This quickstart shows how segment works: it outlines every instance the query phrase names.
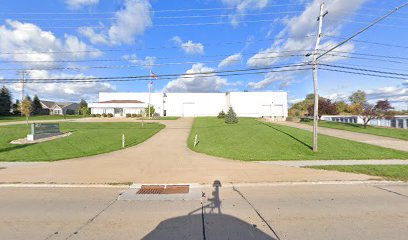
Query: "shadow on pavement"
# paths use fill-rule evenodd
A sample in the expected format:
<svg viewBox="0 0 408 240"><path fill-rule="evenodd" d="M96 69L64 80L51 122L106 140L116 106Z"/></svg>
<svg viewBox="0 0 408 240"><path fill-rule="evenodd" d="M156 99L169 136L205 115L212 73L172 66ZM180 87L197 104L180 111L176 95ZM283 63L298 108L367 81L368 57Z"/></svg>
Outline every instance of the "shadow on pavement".
<svg viewBox="0 0 408 240"><path fill-rule="evenodd" d="M172 239L176 240L183 239L234 239L241 240L261 239L276 240L256 227L258 226L248 223L236 217L221 213L221 201L219 196L221 184L217 179L213 184L214 189L212 193L212 198L208 198L209 203L191 212L186 216L182 216L168 219L163 221L153 230L142 239L146 240L161 239ZM206 196L203 193L203 198Z"/></svg>

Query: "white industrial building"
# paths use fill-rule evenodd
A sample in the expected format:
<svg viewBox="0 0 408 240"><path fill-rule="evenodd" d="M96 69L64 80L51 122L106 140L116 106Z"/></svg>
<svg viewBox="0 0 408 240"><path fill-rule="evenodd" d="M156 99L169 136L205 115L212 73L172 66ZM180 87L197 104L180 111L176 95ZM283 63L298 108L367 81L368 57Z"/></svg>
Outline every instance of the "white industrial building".
<svg viewBox="0 0 408 240"><path fill-rule="evenodd" d="M150 102L160 116L177 116L184 117L207 116L217 116L221 110L228 111L229 107L233 107L238 116L245 117L260 117L273 116L271 117L286 119L288 111L287 104L287 92L228 92L226 93L151 93ZM116 117L123 117L127 114L134 114L143 113L149 102L149 93L129 92L101 92L99 95L99 102L88 104L92 114L112 114Z"/></svg>
<svg viewBox="0 0 408 240"><path fill-rule="evenodd" d="M368 122L368 125L375 126L383 127L400 128L408 129L408 115L397 115L389 119L373 119ZM351 115L322 115L321 120L328 121L340 122L345 123L351 123L364 124L364 123L363 119L359 116Z"/></svg>

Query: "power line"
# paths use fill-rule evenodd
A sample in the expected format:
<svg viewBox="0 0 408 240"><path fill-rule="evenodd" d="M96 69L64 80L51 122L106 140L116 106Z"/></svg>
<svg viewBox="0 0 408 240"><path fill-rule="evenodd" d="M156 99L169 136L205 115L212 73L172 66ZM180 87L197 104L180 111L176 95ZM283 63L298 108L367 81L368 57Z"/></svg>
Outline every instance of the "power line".
<svg viewBox="0 0 408 240"><path fill-rule="evenodd" d="M408 74L395 72L383 71L376 70L370 69L358 68L354 67L350 67L338 65L328 64L320 64L320 65L329 67L338 68L346 69L351 70L361 71L375 73L384 74L393 75L404 76L408 77Z"/></svg>
<svg viewBox="0 0 408 240"><path fill-rule="evenodd" d="M204 15L197 15L165 16L153 16L152 19L186 19L205 18L214 18L236 16L257 16L274 15L285 14L296 13L300 13L303 11L283 11L281 12L276 12L254 13L246 13L230 14L226 14ZM51 21L49 20L56 21L75 21L96 20L112 20L119 19L116 17L100 17L96 18L17 18L17 20L24 21Z"/></svg>
<svg viewBox="0 0 408 240"><path fill-rule="evenodd" d="M357 72L349 71L336 69L332 69L323 67L320 67L319 69L328 71L337 72L353 74L358 75L371 76L385 78L397 79L401 80L405 80L408 78L398 77L391 76L376 74L367 73Z"/></svg>
<svg viewBox="0 0 408 240"><path fill-rule="evenodd" d="M408 49L408 46L406 45L399 45L387 43L376 42L364 40L352 39L350 41L361 43L363 43L377 45L389 47L399 48L403 48ZM326 37L336 39L346 39L346 37L339 37L331 35L326 35L325 33L324 37Z"/></svg>
<svg viewBox="0 0 408 240"><path fill-rule="evenodd" d="M113 14L117 12L118 11L109 11L107 12L0 12L0 15L8 15L6 14L15 15L87 15L108 14ZM202 11L206 11L227 10L236 10L236 8L232 7L225 7L221 8L217 7L219 8L201 8L179 9L174 9L152 10L148 12L155 13L176 12L181 12ZM298 4L295 3L291 4L268 4L267 8L272 7L298 6L302 6L305 4Z"/></svg>
<svg viewBox="0 0 408 240"><path fill-rule="evenodd" d="M340 43L321 54L316 58L319 59L335 49L341 46L350 40L354 38L360 34L364 32L370 28L375 25L379 22L386 18L400 9L408 5L408 2L405 3L401 5L402 6L397 7L375 21L359 31L346 39Z"/></svg>
<svg viewBox="0 0 408 240"><path fill-rule="evenodd" d="M195 73L168 74L156 74L157 79L163 79L167 77L174 77L197 76L212 75L230 73L257 71L276 69L308 66L308 63L299 63L297 64L285 65L269 67L254 68L238 69L229 70L215 71L210 71ZM98 80L103 80L126 79L151 79L151 75L140 75L138 76L125 76L103 77L88 77L72 78L74 77L66 78L31 78L26 80L26 82L31 81L74 81L79 80L77 81ZM6 82L13 82L20 81L20 79L14 78L5 78L1 81Z"/></svg>

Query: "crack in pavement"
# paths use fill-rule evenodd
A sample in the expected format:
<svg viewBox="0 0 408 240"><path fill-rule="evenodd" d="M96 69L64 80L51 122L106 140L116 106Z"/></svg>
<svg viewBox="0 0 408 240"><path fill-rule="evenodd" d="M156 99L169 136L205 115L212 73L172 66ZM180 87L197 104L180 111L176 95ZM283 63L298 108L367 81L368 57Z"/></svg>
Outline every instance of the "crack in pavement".
<svg viewBox="0 0 408 240"><path fill-rule="evenodd" d="M75 230L75 231L65 238L65 240L67 240L78 234L80 231L91 223L103 213L115 203L118 201L118 197L117 197L112 201L105 207L94 216L87 221ZM123 194L121 193L119 193L119 196Z"/></svg>
<svg viewBox="0 0 408 240"><path fill-rule="evenodd" d="M252 204L232 183L231 182L233 190L239 194L251 207L260 218L268 227L275 236L278 239L276 240L281 240L277 233L276 232L272 227L261 214Z"/></svg>
<svg viewBox="0 0 408 240"><path fill-rule="evenodd" d="M400 196L408 198L408 195L402 194L398 192L394 191L384 188L383 188L379 186L372 186L372 187L386 191Z"/></svg>

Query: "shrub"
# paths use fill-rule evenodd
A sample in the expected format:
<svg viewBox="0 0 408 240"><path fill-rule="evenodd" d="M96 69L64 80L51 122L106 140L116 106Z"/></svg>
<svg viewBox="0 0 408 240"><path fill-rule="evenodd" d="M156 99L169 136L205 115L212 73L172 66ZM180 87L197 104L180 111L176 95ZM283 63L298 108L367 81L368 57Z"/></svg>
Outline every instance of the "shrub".
<svg viewBox="0 0 408 240"><path fill-rule="evenodd" d="M106 114L108 115L106 116L110 118L114 116L113 115L112 113L108 113L110 114Z"/></svg>
<svg viewBox="0 0 408 240"><path fill-rule="evenodd" d="M96 117L96 114L92 114L89 116L93 117Z"/></svg>
<svg viewBox="0 0 408 240"><path fill-rule="evenodd" d="M140 114L136 114L136 117L140 118L143 117L143 114L139 113Z"/></svg>
<svg viewBox="0 0 408 240"><path fill-rule="evenodd" d="M225 118L225 114L226 115L224 111L222 109L221 113L220 111L217 117L218 118L220 119Z"/></svg>
<svg viewBox="0 0 408 240"><path fill-rule="evenodd" d="M238 119L235 112L234 111L232 107L230 107L228 112L227 113L225 117L225 123L230 124L234 124L238 123Z"/></svg>
<svg viewBox="0 0 408 240"><path fill-rule="evenodd" d="M128 113L126 114L126 118L128 118L132 117L132 114Z"/></svg>
<svg viewBox="0 0 408 240"><path fill-rule="evenodd" d="M103 112L102 117L107 117L107 115L108 114L104 113Z"/></svg>
<svg viewBox="0 0 408 240"><path fill-rule="evenodd" d="M137 114L131 114L132 119L133 118L137 117Z"/></svg>
<svg viewBox="0 0 408 240"><path fill-rule="evenodd" d="M101 117L101 114L96 114L96 117Z"/></svg>

